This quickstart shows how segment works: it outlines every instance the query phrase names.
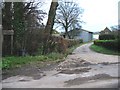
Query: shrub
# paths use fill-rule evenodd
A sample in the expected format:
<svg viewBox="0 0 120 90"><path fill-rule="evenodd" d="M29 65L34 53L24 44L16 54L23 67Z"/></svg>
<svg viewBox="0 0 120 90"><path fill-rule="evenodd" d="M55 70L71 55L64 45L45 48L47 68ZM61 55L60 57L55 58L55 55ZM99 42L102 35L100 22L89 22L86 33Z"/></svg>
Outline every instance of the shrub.
<svg viewBox="0 0 120 90"><path fill-rule="evenodd" d="M78 44L82 43L82 40L76 40L70 39L66 39L62 37L54 36L49 36L48 41L47 39L48 42L47 43L46 52L45 53L57 52L61 53L65 53L67 49L68 48ZM46 38L46 37L45 36L45 38Z"/></svg>
<svg viewBox="0 0 120 90"><path fill-rule="evenodd" d="M52 36L44 33L44 30L30 30L32 31L26 34L27 39L26 37L25 48L25 53L29 55L43 54L47 54L52 52L65 53L67 49L68 48L80 43L82 43L82 40L76 40L66 39L62 37L56 36ZM15 50L15 53L18 53L19 56L19 52L22 53L18 47L20 45L16 45L18 49ZM45 43L46 40L46 45L44 45Z"/></svg>
<svg viewBox="0 0 120 90"><path fill-rule="evenodd" d="M111 49L118 50L118 45L119 47L118 42L118 40L98 40L94 41L94 44L100 46Z"/></svg>
<svg viewBox="0 0 120 90"><path fill-rule="evenodd" d="M78 44L83 43L83 40L81 39L77 40L71 39L66 39L68 43L68 48Z"/></svg>
<svg viewBox="0 0 120 90"><path fill-rule="evenodd" d="M104 35L99 35L99 40L114 40L115 38L115 36L111 34L102 34Z"/></svg>

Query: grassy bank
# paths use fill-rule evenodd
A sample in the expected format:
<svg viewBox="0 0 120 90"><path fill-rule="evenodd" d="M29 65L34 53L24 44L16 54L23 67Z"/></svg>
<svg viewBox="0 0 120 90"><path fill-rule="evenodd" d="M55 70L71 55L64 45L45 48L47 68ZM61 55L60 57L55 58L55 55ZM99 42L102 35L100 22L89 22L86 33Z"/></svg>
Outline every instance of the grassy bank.
<svg viewBox="0 0 120 90"><path fill-rule="evenodd" d="M99 46L92 44L90 47L90 49L96 52L105 54L112 55L120 55L120 52L108 49L101 46Z"/></svg>
<svg viewBox="0 0 120 90"><path fill-rule="evenodd" d="M80 44L80 45L76 45L68 49L67 49L66 53L62 54L63 53L52 53L45 55L30 56L20 57L15 56L3 57L2 60L2 65L0 65L1 68L2 66L2 69L11 69L21 67L26 64L29 64L41 62L52 61L56 61L56 62L60 61L69 54L71 54L75 48L81 45L83 44Z"/></svg>
<svg viewBox="0 0 120 90"><path fill-rule="evenodd" d="M40 62L50 61L54 61L58 59L61 59L63 56L63 54L56 53L52 53L48 55L31 56L21 57L12 56L8 57L3 57L2 60L2 69L10 69L20 67L25 64L28 64L37 62L41 61Z"/></svg>

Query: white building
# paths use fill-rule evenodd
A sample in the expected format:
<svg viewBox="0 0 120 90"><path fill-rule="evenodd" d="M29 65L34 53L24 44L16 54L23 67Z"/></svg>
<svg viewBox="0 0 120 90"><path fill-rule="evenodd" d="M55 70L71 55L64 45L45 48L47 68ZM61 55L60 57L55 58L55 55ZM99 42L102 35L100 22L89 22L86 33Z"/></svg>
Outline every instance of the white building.
<svg viewBox="0 0 120 90"><path fill-rule="evenodd" d="M71 39L83 39L83 42L88 42L93 40L93 32L88 31L83 29L77 29L69 31L69 33L68 33Z"/></svg>

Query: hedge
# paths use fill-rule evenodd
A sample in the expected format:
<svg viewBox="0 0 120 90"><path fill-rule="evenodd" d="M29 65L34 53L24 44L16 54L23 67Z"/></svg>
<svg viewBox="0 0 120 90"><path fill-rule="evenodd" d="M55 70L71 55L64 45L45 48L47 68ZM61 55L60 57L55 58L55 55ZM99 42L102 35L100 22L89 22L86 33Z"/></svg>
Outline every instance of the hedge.
<svg viewBox="0 0 120 90"><path fill-rule="evenodd" d="M74 45L82 43L82 40L78 40L66 39L62 37L58 36L54 36L46 34L40 30L33 30L32 34L31 31L27 36L26 44L25 53L29 55L43 54L43 52L44 50L47 54L53 52L65 53L67 49L68 48L74 46ZM21 52L19 51L19 47L16 51L15 49L15 53L17 53L17 55L21 55ZM45 42L44 44L45 40L46 42L46 47L44 47L45 45L44 46ZM19 46L18 44L17 46Z"/></svg>
<svg viewBox="0 0 120 90"><path fill-rule="evenodd" d="M111 34L102 34L104 35L99 35L99 40L115 40L115 36Z"/></svg>
<svg viewBox="0 0 120 90"><path fill-rule="evenodd" d="M95 40L94 43L96 45L104 47L109 49L120 50L119 47L120 43L119 40Z"/></svg>
<svg viewBox="0 0 120 90"><path fill-rule="evenodd" d="M78 44L82 43L82 40L78 40L66 39L62 37L58 36L54 36L46 34L45 35L42 31L41 33L40 30L37 31L33 30L35 31L31 33L31 31L27 36L25 48L25 54L28 55L32 55L43 54L44 49L46 52L46 54L54 52L65 53L69 47L71 47ZM14 55L18 55L21 56L22 54L22 52L18 46L20 46L18 43L16 50L14 47ZM46 41L47 41L46 43L46 47L43 46L45 46L44 43Z"/></svg>

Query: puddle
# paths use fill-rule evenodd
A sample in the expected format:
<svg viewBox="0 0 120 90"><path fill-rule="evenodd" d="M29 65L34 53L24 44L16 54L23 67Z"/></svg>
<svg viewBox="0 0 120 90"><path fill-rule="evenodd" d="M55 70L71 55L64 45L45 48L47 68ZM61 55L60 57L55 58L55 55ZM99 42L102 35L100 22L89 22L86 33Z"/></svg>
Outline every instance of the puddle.
<svg viewBox="0 0 120 90"><path fill-rule="evenodd" d="M116 65L120 64L120 62L114 62L112 63L108 62L104 62L102 63L98 63L99 66L99 64L102 65Z"/></svg>
<svg viewBox="0 0 120 90"><path fill-rule="evenodd" d="M74 69L65 69L60 71L59 73L70 74L77 74L85 72L87 72L92 68L85 67L84 68L80 68L76 69L72 68Z"/></svg>
<svg viewBox="0 0 120 90"><path fill-rule="evenodd" d="M23 79L18 81L23 82L29 81L31 80L27 80Z"/></svg>
<svg viewBox="0 0 120 90"><path fill-rule="evenodd" d="M9 78L8 78L3 81L3 83L7 83L16 82L25 82L33 80L33 78L32 77L22 76L14 76Z"/></svg>
<svg viewBox="0 0 120 90"><path fill-rule="evenodd" d="M97 75L86 77L82 77L76 78L72 80L65 81L64 83L66 83L65 86L77 85L82 84L89 82L95 82L97 80L104 80L111 79L115 78L107 74L97 74Z"/></svg>

